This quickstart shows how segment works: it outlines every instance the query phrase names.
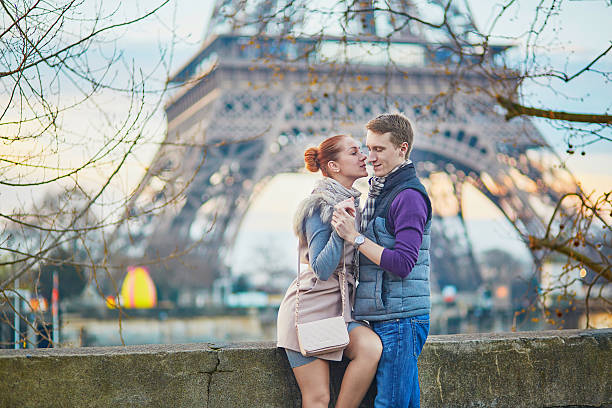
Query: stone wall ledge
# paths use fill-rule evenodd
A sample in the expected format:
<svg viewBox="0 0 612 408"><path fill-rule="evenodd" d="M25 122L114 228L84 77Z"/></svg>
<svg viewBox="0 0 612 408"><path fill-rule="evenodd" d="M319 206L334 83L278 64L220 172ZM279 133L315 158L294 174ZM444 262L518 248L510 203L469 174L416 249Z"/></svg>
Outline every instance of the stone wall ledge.
<svg viewBox="0 0 612 408"><path fill-rule="evenodd" d="M300 394L283 351L269 343L232 343L165 345L17 350L0 350L0 407L300 407ZM419 361L422 407L612 407L612 329L429 336ZM345 363L332 367L332 395L336 392ZM374 393L372 388L362 406L369 407Z"/></svg>

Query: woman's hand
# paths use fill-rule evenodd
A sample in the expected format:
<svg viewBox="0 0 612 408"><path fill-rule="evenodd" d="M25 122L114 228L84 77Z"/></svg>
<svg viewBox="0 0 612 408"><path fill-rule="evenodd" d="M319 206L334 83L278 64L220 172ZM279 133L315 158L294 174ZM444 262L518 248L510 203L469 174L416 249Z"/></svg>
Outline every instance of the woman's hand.
<svg viewBox="0 0 612 408"><path fill-rule="evenodd" d="M350 215L354 217L355 217L355 205L353 197L350 197L338 203L334 206L334 210L338 210L343 209Z"/></svg>
<svg viewBox="0 0 612 408"><path fill-rule="evenodd" d="M348 212L347 209L342 207L338 208L336 207L333 214L332 219L332 225L340 237L349 243L353 243L355 239L359 234L356 230L355 225L355 217ZM354 207L352 207L353 215L354 213Z"/></svg>

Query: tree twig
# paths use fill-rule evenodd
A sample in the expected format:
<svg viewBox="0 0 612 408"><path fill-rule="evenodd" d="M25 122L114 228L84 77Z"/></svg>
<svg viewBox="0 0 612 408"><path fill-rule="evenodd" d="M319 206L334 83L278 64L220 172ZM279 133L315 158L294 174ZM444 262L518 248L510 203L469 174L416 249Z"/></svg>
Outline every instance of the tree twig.
<svg viewBox="0 0 612 408"><path fill-rule="evenodd" d="M574 113L529 107L522 105L500 95L497 95L496 99L499 104L507 110L505 117L507 121L518 116L523 116L539 117L554 120L560 120L574 122L608 124L612 123L612 115L583 113Z"/></svg>

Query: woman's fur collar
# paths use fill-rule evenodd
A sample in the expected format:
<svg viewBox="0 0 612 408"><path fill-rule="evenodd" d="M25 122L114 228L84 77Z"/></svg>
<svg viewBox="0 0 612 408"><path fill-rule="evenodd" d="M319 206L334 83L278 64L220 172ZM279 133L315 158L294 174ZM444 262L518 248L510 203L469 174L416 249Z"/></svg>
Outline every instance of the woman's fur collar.
<svg viewBox="0 0 612 408"><path fill-rule="evenodd" d="M294 232L298 237L301 244L307 242L304 227L304 220L314 214L318 209L321 221L325 224L331 223L334 207L338 203L350 197L357 200L361 194L359 191L353 188L348 189L332 178L325 177L316 183L313 192L299 204L298 208L294 217Z"/></svg>
<svg viewBox="0 0 612 408"><path fill-rule="evenodd" d="M313 193L302 201L298 206L298 208L294 216L294 232L301 242L306 242L306 233L304 227L304 220L309 217L311 217L318 209L320 212L320 218L323 223L331 223L331 221L334 209L334 205L340 201L335 201L334 198L329 195L322 192Z"/></svg>

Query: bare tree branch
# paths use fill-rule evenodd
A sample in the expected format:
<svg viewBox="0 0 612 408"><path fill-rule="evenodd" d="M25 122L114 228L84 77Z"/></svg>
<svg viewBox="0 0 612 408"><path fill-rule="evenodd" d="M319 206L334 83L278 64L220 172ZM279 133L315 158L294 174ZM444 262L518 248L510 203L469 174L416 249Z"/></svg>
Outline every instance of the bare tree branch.
<svg viewBox="0 0 612 408"><path fill-rule="evenodd" d="M512 101L505 97L498 94L496 98L499 104L507 110L506 121L518 116L527 116L544 118L554 120L560 120L564 121L603 124L608 124L612 123L612 115L585 114L579 113L571 113L559 111L549 110L527 107Z"/></svg>

